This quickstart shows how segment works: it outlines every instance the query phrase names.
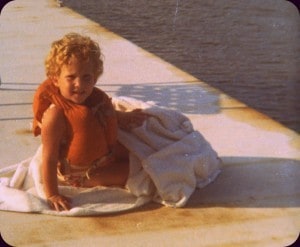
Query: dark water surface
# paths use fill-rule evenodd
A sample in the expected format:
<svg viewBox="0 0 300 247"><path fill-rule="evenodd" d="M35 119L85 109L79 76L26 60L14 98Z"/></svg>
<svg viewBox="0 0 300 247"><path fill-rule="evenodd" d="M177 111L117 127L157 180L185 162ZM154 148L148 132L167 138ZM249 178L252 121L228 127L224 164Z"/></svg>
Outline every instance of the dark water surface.
<svg viewBox="0 0 300 247"><path fill-rule="evenodd" d="M207 0L128 0L124 1L114 0L88 0L84 1L76 0L67 0L65 6L69 7L81 14L153 53L199 79L219 89L291 128L300 132L300 107L299 103L300 85L300 18L297 10L290 2L277 0L217 0L213 1Z"/></svg>

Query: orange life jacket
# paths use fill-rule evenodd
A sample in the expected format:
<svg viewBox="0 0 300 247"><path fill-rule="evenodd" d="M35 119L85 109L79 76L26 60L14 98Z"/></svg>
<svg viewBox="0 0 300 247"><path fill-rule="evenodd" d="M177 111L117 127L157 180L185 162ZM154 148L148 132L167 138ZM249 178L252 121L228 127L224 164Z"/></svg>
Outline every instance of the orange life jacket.
<svg viewBox="0 0 300 247"><path fill-rule="evenodd" d="M63 158L66 158L70 164L78 166L86 166L98 159L109 153L111 148L115 145L117 138L117 120L114 108L108 95L99 89L95 87L91 95L86 100L84 104L80 105L70 102L61 95L58 89L49 78L40 85L35 94L33 102L33 111L34 115L33 126L33 131L35 136L41 134L41 124L43 115L50 105L53 104L62 109L66 118L67 126L67 143L65 153Z"/></svg>

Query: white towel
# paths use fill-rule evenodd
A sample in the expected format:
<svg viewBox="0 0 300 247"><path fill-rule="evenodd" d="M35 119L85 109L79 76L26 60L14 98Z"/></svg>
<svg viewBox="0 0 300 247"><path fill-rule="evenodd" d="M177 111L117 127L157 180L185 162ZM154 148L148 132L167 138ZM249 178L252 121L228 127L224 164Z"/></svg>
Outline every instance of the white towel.
<svg viewBox="0 0 300 247"><path fill-rule="evenodd" d="M130 150L130 174L127 182L126 189L106 187L98 187L87 189L68 186L59 186L60 193L71 198L71 210L59 212L50 209L46 201L43 189L43 183L40 170L42 157L41 152L42 147L39 148L34 156L15 165L0 170L0 210L27 212L32 212L65 216L82 216L103 214L126 211L140 206L151 201L155 201L167 206L178 207L183 207L196 188L202 188L214 180L220 172L221 162L216 153L199 132L194 130L192 125L188 118L179 112L159 107L149 102L148 103L125 97L112 98L116 110L129 111L139 107L152 116L142 125L129 132L119 130L119 141Z"/></svg>

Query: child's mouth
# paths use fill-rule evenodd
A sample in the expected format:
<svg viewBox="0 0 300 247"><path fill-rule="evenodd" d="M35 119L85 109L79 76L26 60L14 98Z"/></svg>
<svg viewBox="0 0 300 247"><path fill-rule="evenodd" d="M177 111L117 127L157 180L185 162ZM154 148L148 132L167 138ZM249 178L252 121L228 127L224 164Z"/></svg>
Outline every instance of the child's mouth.
<svg viewBox="0 0 300 247"><path fill-rule="evenodd" d="M78 92L80 91L73 91L73 94L80 95L82 95L86 92L82 91Z"/></svg>

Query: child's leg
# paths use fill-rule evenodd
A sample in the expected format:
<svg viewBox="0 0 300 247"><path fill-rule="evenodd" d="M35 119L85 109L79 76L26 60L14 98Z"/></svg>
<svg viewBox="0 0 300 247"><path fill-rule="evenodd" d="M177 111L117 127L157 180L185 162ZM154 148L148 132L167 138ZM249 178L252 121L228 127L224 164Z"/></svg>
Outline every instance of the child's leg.
<svg viewBox="0 0 300 247"><path fill-rule="evenodd" d="M86 180L84 183L84 187L93 187L101 185L102 186L117 186L124 187L127 181L128 176L129 172L129 167L128 162L118 162L104 168L99 169L96 173L92 175L90 179Z"/></svg>
<svg viewBox="0 0 300 247"><path fill-rule="evenodd" d="M128 151L123 145L119 144L118 144L115 151L115 160L111 165L100 168L95 171L92 175L90 179L85 181L84 184L85 187L94 187L99 185L106 186L119 186L123 187L126 184L129 173L129 155Z"/></svg>

